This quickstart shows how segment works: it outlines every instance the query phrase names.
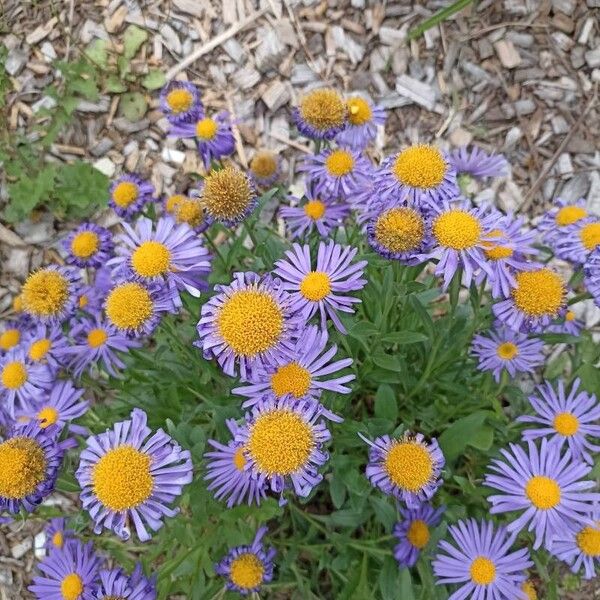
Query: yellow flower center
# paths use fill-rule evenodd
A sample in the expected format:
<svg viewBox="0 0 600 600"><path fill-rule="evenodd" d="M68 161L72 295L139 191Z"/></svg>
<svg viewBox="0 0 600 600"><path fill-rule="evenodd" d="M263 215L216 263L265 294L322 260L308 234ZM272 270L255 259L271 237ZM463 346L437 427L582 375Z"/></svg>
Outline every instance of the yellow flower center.
<svg viewBox="0 0 600 600"><path fill-rule="evenodd" d="M368 102L364 99L360 97L352 97L347 100L348 118L350 124L357 126L363 125L371 120L372 116L372 111Z"/></svg>
<svg viewBox="0 0 600 600"><path fill-rule="evenodd" d="M71 243L71 250L74 256L83 259L88 259L99 250L99 238L97 234L91 231L82 231L74 237Z"/></svg>
<svg viewBox="0 0 600 600"><path fill-rule="evenodd" d="M519 353L518 347L514 343L510 342L504 342L497 347L497 354L501 359L506 360L511 360L515 358Z"/></svg>
<svg viewBox="0 0 600 600"><path fill-rule="evenodd" d="M407 534L407 538L410 544L418 549L421 549L425 547L429 541L430 537L429 527L423 520L414 520L410 525Z"/></svg>
<svg viewBox="0 0 600 600"><path fill-rule="evenodd" d="M171 254L168 248L163 244L154 240L150 240L142 243L133 253L131 257L131 261L132 267L136 274L142 277L155 277L166 274L170 268Z"/></svg>
<svg viewBox="0 0 600 600"><path fill-rule="evenodd" d="M556 214L555 219L556 224L562 227L565 226L570 225L586 217L588 213L584 208L577 206L566 206L559 209Z"/></svg>
<svg viewBox="0 0 600 600"><path fill-rule="evenodd" d="M516 288L511 292L516 306L524 313L529 316L556 315L564 302L565 288L560 276L549 269L543 268L538 270L521 272L516 274Z"/></svg>
<svg viewBox="0 0 600 600"><path fill-rule="evenodd" d="M470 570L470 575L473 582L478 585L488 585L495 581L496 575L496 569L494 563L488 558L483 556L479 556L471 563Z"/></svg>
<svg viewBox="0 0 600 600"><path fill-rule="evenodd" d="M4 387L15 390L18 389L26 383L28 374L25 365L19 361L6 362L2 371L1 380Z"/></svg>
<svg viewBox="0 0 600 600"><path fill-rule="evenodd" d="M525 581L522 586L522 590L526 595L528 599L529 600L537 600L538 596L534 586L532 582L530 581Z"/></svg>
<svg viewBox="0 0 600 600"><path fill-rule="evenodd" d="M79 600L80 597L84 589L83 581L77 573L73 572L64 577L61 583L60 590L61 588L61 594L64 600Z"/></svg>
<svg viewBox="0 0 600 600"><path fill-rule="evenodd" d="M284 320L282 312L275 300L267 293L254 290L242 290L236 292L226 300L217 317L217 327L220 334L226 342L237 355L254 356L273 347L279 340L284 328Z"/></svg>
<svg viewBox="0 0 600 600"><path fill-rule="evenodd" d="M197 227L203 222L203 212L199 201L192 198L190 199L185 199L181 202L180 202L175 211L176 219L176 223L186 223L192 227Z"/></svg>
<svg viewBox="0 0 600 600"><path fill-rule="evenodd" d="M494 261L509 258L513 255L513 249L507 246L497 245L499 246L493 246L485 249L485 254L487 258Z"/></svg>
<svg viewBox="0 0 600 600"><path fill-rule="evenodd" d="M558 433L566 437L575 435L579 429L580 424L578 418L570 412L563 412L556 415L553 422L553 426Z"/></svg>
<svg viewBox="0 0 600 600"><path fill-rule="evenodd" d="M473 215L466 211L458 209L454 209L441 213L435 220L433 224L433 234L440 245L456 250L462 250L470 248L476 245L479 241L481 233L481 225L479 220Z"/></svg>
<svg viewBox="0 0 600 600"><path fill-rule="evenodd" d="M90 330L87 336L87 340L88 344L91 348L96 348L102 345L107 341L108 335L104 329L95 328Z"/></svg>
<svg viewBox="0 0 600 600"><path fill-rule="evenodd" d="M378 217L375 224L374 235L379 244L389 251L394 253L403 252L407 252L416 248L420 245L423 240L425 233L425 224L423 219L419 213L411 208L401 207L387 210Z"/></svg>
<svg viewBox="0 0 600 600"><path fill-rule="evenodd" d="M312 271L305 276L300 285L300 293L307 299L314 302L319 301L326 297L331 291L331 281L329 275L326 273L318 271Z"/></svg>
<svg viewBox="0 0 600 600"><path fill-rule="evenodd" d="M113 199L116 205L122 208L126 208L137 199L139 192L137 185L129 181L125 181L118 184L113 191Z"/></svg>
<svg viewBox="0 0 600 600"><path fill-rule="evenodd" d="M579 548L586 556L599 557L600 555L600 529L597 527L585 526L576 536L576 543Z"/></svg>
<svg viewBox="0 0 600 600"><path fill-rule="evenodd" d="M0 349L4 350L8 350L15 346L19 343L21 336L19 329L8 329L0 335Z"/></svg>
<svg viewBox="0 0 600 600"><path fill-rule="evenodd" d="M296 398L301 398L308 392L311 382L311 376L309 371L296 362L292 362L279 367L271 377L271 388L276 396L280 397L289 394Z"/></svg>
<svg viewBox="0 0 600 600"><path fill-rule="evenodd" d="M29 275L23 287L23 301L25 309L34 316L50 316L57 315L64 307L68 300L69 290L68 282L62 274L52 269L43 269Z"/></svg>
<svg viewBox="0 0 600 600"><path fill-rule="evenodd" d="M78 302L79 308L84 309L89 303L89 299L87 295L86 294L82 294L79 298Z"/></svg>
<svg viewBox="0 0 600 600"><path fill-rule="evenodd" d="M216 121L210 118L205 118L198 121L196 125L196 136L203 140L208 141L214 139L218 129L218 125Z"/></svg>
<svg viewBox="0 0 600 600"><path fill-rule="evenodd" d="M45 406L38 412L37 417L40 422L40 427L45 429L49 426L54 424L58 421L59 417L59 411L55 408L51 406Z"/></svg>
<svg viewBox="0 0 600 600"><path fill-rule="evenodd" d="M62 548L64 544L64 537L62 532L60 531L56 531L52 537L51 541L54 546L58 548Z"/></svg>
<svg viewBox="0 0 600 600"><path fill-rule="evenodd" d="M153 310L153 302L150 293L142 285L135 283L124 283L112 289L107 298L105 311L107 316L111 323L121 330L130 329L136 329L140 327L152 316Z"/></svg>
<svg viewBox="0 0 600 600"><path fill-rule="evenodd" d="M35 440L27 437L15 437L0 443L0 497L12 499L21 499L31 494L44 479L47 462L43 449Z"/></svg>
<svg viewBox="0 0 600 600"><path fill-rule="evenodd" d="M319 131L325 131L332 128L342 126L346 117L346 106L341 96L333 89L325 88L315 90L307 94L301 99L299 109L300 114L303 120L315 129Z"/></svg>
<svg viewBox="0 0 600 600"><path fill-rule="evenodd" d="M325 203L319 200L309 200L304 206L304 211L307 216L313 220L317 220L322 218L326 211L326 207Z"/></svg>
<svg viewBox="0 0 600 600"><path fill-rule="evenodd" d="M211 172L205 179L202 200L206 211L216 219L232 220L243 215L253 198L253 193L246 175L238 169L229 166L223 169Z"/></svg>
<svg viewBox="0 0 600 600"><path fill-rule="evenodd" d="M438 149L430 145L416 145L408 148L400 153L393 164L392 171L400 182L411 187L426 189L434 188L440 185L443 180L447 170L446 163L443 156Z"/></svg>
<svg viewBox="0 0 600 600"><path fill-rule="evenodd" d="M246 463L246 460L244 454L244 448L240 446L235 452L233 458L233 462L235 467L239 472L243 471Z"/></svg>
<svg viewBox="0 0 600 600"><path fill-rule="evenodd" d="M326 169L329 174L336 177L341 177L351 173L354 166L354 160L352 154L345 150L335 150L330 153L325 162Z"/></svg>
<svg viewBox="0 0 600 600"><path fill-rule="evenodd" d="M154 483L150 470L151 464L150 456L128 445L122 445L108 451L95 465L92 472L92 482L95 494L103 505L113 511L121 511L137 507L149 498L152 492Z"/></svg>
<svg viewBox="0 0 600 600"><path fill-rule="evenodd" d="M574 312L569 310L569 311L566 312L565 317L565 321L570 322L575 320L576 316Z"/></svg>
<svg viewBox="0 0 600 600"><path fill-rule="evenodd" d="M561 496L561 491L558 483L554 480L546 476L533 476L527 483L525 487L525 494L536 508L543 510L547 510L553 508L560 502Z"/></svg>
<svg viewBox="0 0 600 600"><path fill-rule="evenodd" d="M433 461L426 447L418 442L414 441L399 441L394 444L388 452L384 464L385 470L393 483L402 489L415 493L419 491L431 480L433 472Z"/></svg>
<svg viewBox="0 0 600 600"><path fill-rule="evenodd" d="M177 208L183 201L187 200L187 196L179 194L175 194L168 197L165 203L165 210L171 214L175 212Z"/></svg>
<svg viewBox="0 0 600 600"><path fill-rule="evenodd" d="M14 311L18 313L22 312L24 307L22 294L18 294L20 295L14 297L12 306Z"/></svg>
<svg viewBox="0 0 600 600"><path fill-rule="evenodd" d="M28 354L31 360L38 362L42 360L47 354L50 350L52 345L51 339L43 338L31 343Z"/></svg>
<svg viewBox="0 0 600 600"><path fill-rule="evenodd" d="M230 579L235 585L242 589L253 589L260 585L263 579L264 571L264 567L261 561L253 553L244 553L233 560L230 567Z"/></svg>
<svg viewBox="0 0 600 600"><path fill-rule="evenodd" d="M267 474L285 476L296 472L306 464L314 447L314 438L310 425L293 411L284 409L276 409L259 416L251 427L248 445L248 451L253 458L259 471Z"/></svg>
<svg viewBox="0 0 600 600"><path fill-rule="evenodd" d="M596 247L600 245L600 222L595 222L584 225L580 231L580 238L586 250L591 251Z"/></svg>
<svg viewBox="0 0 600 600"><path fill-rule="evenodd" d="M193 96L191 92L182 88L177 88L169 92L166 97L166 101L172 112L178 114L189 110L193 103Z"/></svg>
<svg viewBox="0 0 600 600"><path fill-rule="evenodd" d="M278 164L276 155L269 151L263 150L256 153L252 159L250 164L250 168L255 175L261 178L268 178L274 175L277 169Z"/></svg>

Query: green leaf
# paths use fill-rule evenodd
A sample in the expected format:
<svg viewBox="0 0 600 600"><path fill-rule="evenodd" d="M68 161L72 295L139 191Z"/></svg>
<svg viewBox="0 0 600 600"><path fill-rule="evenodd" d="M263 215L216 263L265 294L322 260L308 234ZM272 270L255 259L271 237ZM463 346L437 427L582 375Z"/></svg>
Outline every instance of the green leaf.
<svg viewBox="0 0 600 600"><path fill-rule="evenodd" d="M85 55L94 63L102 69L106 69L108 66L108 54L109 40L95 39L89 45L85 51Z"/></svg>
<svg viewBox="0 0 600 600"><path fill-rule="evenodd" d="M143 95L138 92L124 93L119 104L119 110L120 114L132 122L140 121L144 116L147 110L147 103Z"/></svg>
<svg viewBox="0 0 600 600"><path fill-rule="evenodd" d="M15 222L28 217L33 209L43 202L47 201L54 187L54 183L56 174L56 169L52 164L45 167L34 176L27 176L23 172L23 176L17 181L8 185L9 198L9 202L4 212L4 216L8 222Z"/></svg>
<svg viewBox="0 0 600 600"><path fill-rule="evenodd" d="M383 566L380 572L378 580L383 600L398 600L398 584L399 570L397 562L391 557L389 556L385 558Z"/></svg>
<svg viewBox="0 0 600 600"><path fill-rule="evenodd" d="M107 92L116 93L122 93L126 91L127 87L119 77L115 74L111 74L105 81L104 87Z"/></svg>
<svg viewBox="0 0 600 600"><path fill-rule="evenodd" d="M150 90L154 90L163 87L166 82L166 78L164 72L160 70L150 70L146 76L142 80L142 85L146 88Z"/></svg>
<svg viewBox="0 0 600 600"><path fill-rule="evenodd" d="M482 427L487 417L494 414L489 411L484 411L480 410L473 413L456 421L439 436L438 441L441 448L447 461L454 461L465 449L469 445L473 445L473 440L480 445L487 445L487 439L485 433L482 438L477 438L477 430Z"/></svg>
<svg viewBox="0 0 600 600"><path fill-rule="evenodd" d="M397 595L398 598L404 600L415 600L415 598L410 570L406 568L400 570L399 583Z"/></svg>
<svg viewBox="0 0 600 600"><path fill-rule="evenodd" d="M398 408L395 394L393 390L389 385L384 383L380 385L375 396L374 411L376 417L387 419L395 423L398 417Z"/></svg>
<svg viewBox="0 0 600 600"><path fill-rule="evenodd" d="M419 342L427 341L428 337L422 333L411 331L399 331L397 332L388 333L382 336L382 341L401 345L418 343Z"/></svg>
<svg viewBox="0 0 600 600"><path fill-rule="evenodd" d="M125 59L133 59L142 45L148 38L148 33L144 30L133 24L128 26L123 35L123 48L124 46L123 55Z"/></svg>

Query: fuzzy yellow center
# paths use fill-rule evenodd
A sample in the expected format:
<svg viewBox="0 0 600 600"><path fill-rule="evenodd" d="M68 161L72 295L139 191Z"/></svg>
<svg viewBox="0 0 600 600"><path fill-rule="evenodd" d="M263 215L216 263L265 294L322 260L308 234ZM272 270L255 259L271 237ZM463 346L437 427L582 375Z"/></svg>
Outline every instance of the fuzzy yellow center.
<svg viewBox="0 0 600 600"><path fill-rule="evenodd" d="M430 145L417 145L408 148L400 153L397 157L392 167L392 171L399 181L404 184L415 188L430 189L439 186L442 182L446 173L446 163L443 156L438 149Z"/></svg>
<svg viewBox="0 0 600 600"><path fill-rule="evenodd" d="M31 344L28 354L31 360L38 362L42 360L47 354L50 350L52 345L51 339L43 338L36 341Z"/></svg>
<svg viewBox="0 0 600 600"><path fill-rule="evenodd" d="M170 268L171 254L168 248L163 244L154 240L150 240L142 243L133 253L131 257L131 261L132 267L136 274L142 277L155 277L166 274Z"/></svg>
<svg viewBox="0 0 600 600"><path fill-rule="evenodd" d="M183 200L176 208L175 213L177 223L186 223L191 227L198 227L203 221L203 214L201 206L198 200L192 198Z"/></svg>
<svg viewBox="0 0 600 600"><path fill-rule="evenodd" d="M202 199L206 212L217 219L233 220L243 215L253 199L253 193L247 178L243 172L233 167L227 167L220 170L211 172L205 179Z"/></svg>
<svg viewBox="0 0 600 600"><path fill-rule="evenodd" d="M124 283L112 289L107 298L105 311L109 321L119 329L123 330L130 329L136 329L140 327L152 316L153 310L153 302L150 293L142 285L135 283Z"/></svg>
<svg viewBox="0 0 600 600"><path fill-rule="evenodd" d="M24 307L22 294L18 294L20 295L14 297L12 306L14 311L18 313L22 312Z"/></svg>
<svg viewBox="0 0 600 600"><path fill-rule="evenodd" d="M95 494L103 505L113 511L121 511L139 506L150 497L153 487L153 478L150 471L151 459L148 455L128 445L122 445L108 451L95 465L92 472L92 482Z"/></svg>
<svg viewBox="0 0 600 600"><path fill-rule="evenodd" d="M28 375L25 365L19 361L6 362L2 371L1 378L2 384L7 388L13 390L19 389L21 387L26 383Z"/></svg>
<svg viewBox="0 0 600 600"><path fill-rule="evenodd" d="M533 586L532 582L528 581L525 581L522 586L522 590L525 594L526 595L528 600L537 600L538 596L534 586Z"/></svg>
<svg viewBox="0 0 600 600"><path fill-rule="evenodd" d="M415 209L404 207L390 209L386 211L377 218L374 229L374 235L379 244L389 251L394 253L401 252L407 252L416 248L420 245L423 240L425 233L425 224L423 219Z"/></svg>
<svg viewBox="0 0 600 600"><path fill-rule="evenodd" d="M73 572L64 577L60 587L62 598L65 600L79 600L84 589L82 578L77 573Z"/></svg>
<svg viewBox="0 0 600 600"><path fill-rule="evenodd" d="M240 446L235 452L233 456L233 462L235 467L239 472L243 471L246 463L246 460L244 454L244 448Z"/></svg>
<svg viewBox="0 0 600 600"><path fill-rule="evenodd" d="M421 549L425 547L429 541L430 537L429 527L423 520L414 520L410 525L407 534L407 538L411 545L419 549Z"/></svg>
<svg viewBox="0 0 600 600"><path fill-rule="evenodd" d="M193 96L191 92L182 88L178 88L169 92L166 98L167 103L172 112L178 114L189 110L193 103Z"/></svg>
<svg viewBox="0 0 600 600"><path fill-rule="evenodd" d="M75 257L83 259L88 259L98 251L100 241L98 236L95 232L89 231L83 231L76 235L71 242L71 251Z"/></svg>
<svg viewBox="0 0 600 600"><path fill-rule="evenodd" d="M512 248L508 246L497 245L485 249L485 254L488 259L495 261L510 258L514 252Z"/></svg>
<svg viewBox="0 0 600 600"><path fill-rule="evenodd" d="M21 499L31 494L44 479L47 462L42 447L33 439L26 437L15 437L0 443L0 497L15 499Z"/></svg>
<svg viewBox="0 0 600 600"><path fill-rule="evenodd" d="M259 151L254 156L250 164L250 168L257 177L264 178L272 177L275 173L278 165L276 156L274 153L267 151Z"/></svg>
<svg viewBox="0 0 600 600"><path fill-rule="evenodd" d="M584 208L577 206L566 206L559 209L556 214L555 219L556 224L562 227L573 224L587 216L587 212Z"/></svg>
<svg viewBox="0 0 600 600"><path fill-rule="evenodd" d="M19 329L8 329L0 335L0 349L4 350L8 350L18 344L20 340L21 336Z"/></svg>
<svg viewBox="0 0 600 600"><path fill-rule="evenodd" d="M271 388L276 396L282 396L289 394L296 398L301 398L308 392L311 382L311 376L309 371L296 362L292 362L279 367L271 377Z"/></svg>
<svg viewBox="0 0 600 600"><path fill-rule="evenodd" d="M319 200L309 200L304 206L304 211L307 216L313 220L317 220L322 218L326 211L326 207L325 203Z"/></svg>
<svg viewBox="0 0 600 600"><path fill-rule="evenodd" d="M218 129L218 125L216 121L210 118L205 118L198 121L196 125L196 136L201 139L207 141L213 140L216 134Z"/></svg>
<svg viewBox="0 0 600 600"><path fill-rule="evenodd" d="M312 271L305 276L300 285L300 293L307 299L314 302L319 301L326 297L331 291L331 281L329 275L326 273L318 271Z"/></svg>
<svg viewBox="0 0 600 600"><path fill-rule="evenodd" d="M516 307L529 316L539 317L544 315L555 316L564 302L565 288L560 276L549 269L543 268L538 270L521 272L516 274L516 286L512 294Z"/></svg>
<svg viewBox="0 0 600 600"><path fill-rule="evenodd" d="M103 345L107 341L108 335L106 331L99 328L95 328L90 330L87 336L87 340L88 344L91 348L96 348Z"/></svg>
<svg viewBox="0 0 600 600"><path fill-rule="evenodd" d="M113 199L116 205L122 208L126 208L137 199L139 192L137 185L129 181L125 181L118 184L113 191Z"/></svg>
<svg viewBox="0 0 600 600"><path fill-rule="evenodd" d="M473 215L463 210L458 209L447 211L439 215L435 220L433 224L433 233L439 244L445 247L456 250L463 250L474 247L479 241L481 233L481 225L479 220Z"/></svg>
<svg viewBox="0 0 600 600"><path fill-rule="evenodd" d="M62 531L58 531L53 534L51 541L52 545L58 548L62 548L64 544L64 537Z"/></svg>
<svg viewBox="0 0 600 600"><path fill-rule="evenodd" d="M231 349L238 355L254 356L273 347L279 340L284 328L284 320L282 312L275 300L267 293L254 290L242 290L235 293L226 300L217 317L217 327L220 334Z"/></svg>
<svg viewBox="0 0 600 600"><path fill-rule="evenodd" d="M233 560L230 567L230 578L233 584L244 590L252 589L257 587L262 583L264 572L264 567L261 561L253 553L244 553Z"/></svg>
<svg viewBox="0 0 600 600"><path fill-rule="evenodd" d="M368 102L364 99L360 97L353 97L347 100L348 118L351 125L358 126L363 125L371 121L372 115L372 111Z"/></svg>
<svg viewBox="0 0 600 600"><path fill-rule="evenodd" d="M575 320L576 316L574 312L569 310L569 311L566 312L565 316L565 320L566 322L570 322Z"/></svg>
<svg viewBox="0 0 600 600"><path fill-rule="evenodd" d="M181 202L187 200L187 196L179 194L175 194L168 197L165 203L165 210L170 214L174 213Z"/></svg>
<svg viewBox="0 0 600 600"><path fill-rule="evenodd" d="M392 482L402 489L415 493L419 491L431 480L433 472L433 461L426 447L415 441L401 441L394 444L388 452L384 462L384 467Z"/></svg>
<svg viewBox="0 0 600 600"><path fill-rule="evenodd" d="M55 407L49 406L45 406L38 412L37 416L41 428L46 428L54 424L58 421L59 417L59 411Z"/></svg>
<svg viewBox="0 0 600 600"><path fill-rule="evenodd" d="M504 360L511 360L515 358L519 353L517 345L511 342L504 342L497 347L497 353L498 357Z"/></svg>
<svg viewBox="0 0 600 600"><path fill-rule="evenodd" d="M600 557L600 528L596 527L586 526L576 535L576 543L580 550L587 556Z"/></svg>
<svg viewBox="0 0 600 600"><path fill-rule="evenodd" d="M600 245L600 222L595 222L584 225L580 231L580 238L582 243L586 250L590 251Z"/></svg>
<svg viewBox="0 0 600 600"><path fill-rule="evenodd" d="M329 174L335 177L341 177L350 174L354 166L354 160L351 153L345 150L335 150L330 153L325 162L326 169Z"/></svg>
<svg viewBox="0 0 600 600"><path fill-rule="evenodd" d="M89 303L89 299L87 295L83 294L79 297L78 302L79 308L84 309Z"/></svg>
<svg viewBox="0 0 600 600"><path fill-rule="evenodd" d="M69 294L69 284L65 277L60 273L54 270L49 269L38 271L29 275L23 287L23 301L25 309L34 316L39 316L44 317L57 315L65 306L68 300Z"/></svg>
<svg viewBox="0 0 600 600"><path fill-rule="evenodd" d="M346 106L340 95L333 89L325 88L312 91L303 97L300 103L299 110L302 119L316 130L322 132L333 128L342 126L346 117Z"/></svg>
<svg viewBox="0 0 600 600"><path fill-rule="evenodd" d="M259 416L251 427L248 445L248 451L254 460L259 471L265 474L286 476L296 472L307 463L314 446L314 438L310 425L303 420L300 416L291 410L276 409Z"/></svg>
<svg viewBox="0 0 600 600"><path fill-rule="evenodd" d="M543 510L551 509L559 503L561 498L561 491L559 485L555 480L545 476L538 475L531 478L527 483L525 487L525 494L536 508Z"/></svg>
<svg viewBox="0 0 600 600"><path fill-rule="evenodd" d="M563 412L556 415L553 421L553 426L558 433L566 437L575 435L579 429L580 424L578 418L570 412Z"/></svg>
<svg viewBox="0 0 600 600"><path fill-rule="evenodd" d="M490 559L483 556L479 556L471 563L470 570L470 575L473 582L478 585L488 585L494 582L496 575L496 569L494 564Z"/></svg>

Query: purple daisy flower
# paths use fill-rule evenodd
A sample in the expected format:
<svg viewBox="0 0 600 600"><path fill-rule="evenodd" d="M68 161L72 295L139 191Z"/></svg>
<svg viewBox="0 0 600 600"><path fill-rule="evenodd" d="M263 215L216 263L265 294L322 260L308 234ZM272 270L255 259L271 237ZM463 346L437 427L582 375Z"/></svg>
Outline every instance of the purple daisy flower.
<svg viewBox="0 0 600 600"><path fill-rule="evenodd" d="M23 341L24 346L27 350L27 356L33 363L42 364L46 364L54 372L58 371L63 365L64 361L64 354L69 345L68 339L59 325L39 324L27 332Z"/></svg>
<svg viewBox="0 0 600 600"><path fill-rule="evenodd" d="M463 600L467 598L492 600L525 598L522 587L527 578L526 570L533 565L526 547L510 553L516 537L507 533L507 529L503 526L495 528L491 521L459 520L456 525L450 526L448 530L453 539L454 545L442 540L439 544L440 550L432 563L437 585L450 584L461 584L460 588L449 596L449 600Z"/></svg>
<svg viewBox="0 0 600 600"><path fill-rule="evenodd" d="M451 152L448 156L448 161L458 176L467 175L476 178L481 178L504 176L507 172L508 164L505 157L501 154L489 154L474 145L469 153L465 145L464 146Z"/></svg>
<svg viewBox="0 0 600 600"><path fill-rule="evenodd" d="M329 88L319 88L306 93L300 100L299 106L293 110L292 117L295 124L301 134L311 139L318 140L331 140L347 126L347 106L340 94L336 90Z"/></svg>
<svg viewBox="0 0 600 600"><path fill-rule="evenodd" d="M66 527L66 519L61 517L61 518L51 518L44 530L46 539L45 544L46 549L50 551L56 549L62 549L64 545L75 538L75 531Z"/></svg>
<svg viewBox="0 0 600 600"><path fill-rule="evenodd" d="M0 335L0 355L18 346L21 342L23 338L23 333L24 325L17 322L7 321L0 325L2 332Z"/></svg>
<svg viewBox="0 0 600 600"><path fill-rule="evenodd" d="M568 449L561 457L560 447L544 438L539 449L534 442L528 442L528 451L515 444L509 444L509 450L500 449L505 461L494 459L489 467L492 472L486 475L484 485L502 492L488 497L488 501L492 506L489 512L496 514L508 512L523 511L520 516L511 522L508 527L508 532L515 533L520 531L529 523L528 531L535 531L535 540L533 548L537 550L543 543L546 549L550 548L554 536L564 530L567 523L574 522L584 523L588 521L587 513L590 502L600 501L600 494L584 491L595 487L595 482L581 480L590 472L592 467L574 459Z"/></svg>
<svg viewBox="0 0 600 600"><path fill-rule="evenodd" d="M586 208L586 200L582 198L572 203L561 199L557 197L552 208L544 214L537 226L537 230L542 233L542 241L553 249L554 249L557 242L561 241L563 236L570 226L589 216L589 212Z"/></svg>
<svg viewBox="0 0 600 600"><path fill-rule="evenodd" d="M369 463L366 469L366 475L372 486L378 488L384 493L395 497L405 502L408 508L418 508L422 502L429 501L443 483L440 478L441 470L446 462L435 437L428 444L421 433L413 434L407 431L400 439L394 439L387 434L372 441L360 434L361 439L370 446L369 457Z"/></svg>
<svg viewBox="0 0 600 600"><path fill-rule="evenodd" d="M244 445L234 440L241 429L234 419L227 419L226 424L233 437L226 445L214 440L208 440L209 444L215 449L204 454L207 464L204 479L209 482L207 489L212 492L216 500L227 500L227 507L230 508L236 504L247 502L249 506L254 503L259 505L266 495L266 489L265 482L259 483L245 468L247 461L244 455Z"/></svg>
<svg viewBox="0 0 600 600"><path fill-rule="evenodd" d="M107 229L91 223L83 223L63 240L63 246L67 253L66 261L79 267L84 268L89 267L94 268L103 266L112 254L113 248L112 233Z"/></svg>
<svg viewBox="0 0 600 600"><path fill-rule="evenodd" d="M556 239L554 246L555 254L560 258L580 264L584 264L591 252L600 247L600 220L596 217L589 217L578 220L576 223L566 227L562 235Z"/></svg>
<svg viewBox="0 0 600 600"><path fill-rule="evenodd" d="M95 554L92 541L85 545L77 540L72 540L61 548L55 548L50 551L47 557L38 563L38 568L41 574L33 578L33 584L28 589L40 600L95 600L95 591L97 586L99 570L102 565L102 559Z"/></svg>
<svg viewBox="0 0 600 600"><path fill-rule="evenodd" d="M166 85L161 91L159 100L161 109L171 124L177 124L195 121L199 112L203 110L199 91L196 86L189 82L185 81L173 80Z"/></svg>
<svg viewBox="0 0 600 600"><path fill-rule="evenodd" d="M341 145L349 147L356 150L362 150L376 137L378 128L384 126L386 118L386 114L383 108L360 96L352 96L346 100L348 125L344 129L336 135L336 142Z"/></svg>
<svg viewBox="0 0 600 600"><path fill-rule="evenodd" d="M251 545L238 546L230 549L225 557L214 567L217 574L226 578L226 588L244 595L255 593L259 591L262 585L272 580L274 567L273 562L276 552L274 548L266 548L261 540L269 529L264 527L259 528Z"/></svg>
<svg viewBox="0 0 600 600"><path fill-rule="evenodd" d="M264 149L256 151L249 164L249 174L257 185L263 188L270 188L279 178L281 174L281 158L277 153Z"/></svg>
<svg viewBox="0 0 600 600"><path fill-rule="evenodd" d="M358 298L347 295L349 292L361 290L368 281L362 277L367 261L352 262L358 250L357 248L336 244L333 240L328 243L320 242L317 255L316 267L313 271L311 262L310 247L306 245L293 244L293 250L286 252L287 260L276 260L274 273L283 280L282 287L291 293L294 310L299 312L306 321L318 312L321 318L321 328L326 330L326 321L329 317L341 333L347 333L336 312L355 313L351 305L362 301Z"/></svg>
<svg viewBox="0 0 600 600"><path fill-rule="evenodd" d="M153 185L134 174L124 174L112 183L110 190L109 206L113 208L117 215L124 219L130 219L142 210L145 204L151 201L155 192Z"/></svg>
<svg viewBox="0 0 600 600"><path fill-rule="evenodd" d="M412 509L398 507L402 518L393 528L393 534L399 542L394 549L394 556L400 568L407 567L414 567L422 551L430 540L430 529L439 526L445 507L435 509L428 503L424 502L416 508Z"/></svg>
<svg viewBox="0 0 600 600"><path fill-rule="evenodd" d="M600 407L594 394L589 394L585 391L579 391L580 379L574 381L568 394L566 394L564 381L559 379L557 391L548 380L536 387L536 393L529 396L529 402L537 414L533 416L527 415L517 418L518 422L537 424L538 428L524 430L522 436L525 441L530 441L542 437L546 437L560 448L567 444L572 456L576 460L583 460L592 466L595 462L590 452L600 452L600 446L589 442L588 437L600 437L600 425L595 424L600 418Z"/></svg>
<svg viewBox="0 0 600 600"><path fill-rule="evenodd" d="M496 330L490 330L487 335L475 335L472 342L472 352L479 360L478 369L482 371L491 371L496 382L499 383L503 371L507 371L513 379L517 373L534 372L535 368L544 363L543 341L534 338L529 340L527 334L516 332L507 328L501 327Z"/></svg>
<svg viewBox="0 0 600 600"><path fill-rule="evenodd" d="M105 528L114 531L122 540L130 539L130 523L134 525L140 541L145 542L151 538L148 528L157 532L162 526L162 516L173 517L178 513L178 509L168 506L181 494L183 486L192 481L192 465L189 451L181 449L161 428L155 433L146 425L147 417L145 412L136 408L131 412L131 419L114 424L112 430L88 438L80 457L80 462L76 477L82 489L81 498L83 507L95 522L94 532L98 534Z"/></svg>
<svg viewBox="0 0 600 600"><path fill-rule="evenodd" d="M599 248L590 253L583 268L584 276L584 283L587 290L592 296L596 305L600 308L600 248Z"/></svg>
<svg viewBox="0 0 600 600"><path fill-rule="evenodd" d="M96 285L88 285L82 286L77 304L80 311L85 314L90 315L94 315L101 310L108 291L112 288L112 281L107 289L103 289Z"/></svg>
<svg viewBox="0 0 600 600"><path fill-rule="evenodd" d="M156 583L156 576L149 578L144 576L141 564L137 563L131 575L127 575L121 568L116 568L109 570L100 570L99 575L100 581L95 592L94 600L156 600L157 596Z"/></svg>
<svg viewBox="0 0 600 600"><path fill-rule="evenodd" d="M574 336L579 336L583 325L577 318L573 310L567 310L564 315L563 319L555 322L546 328L545 331L551 333L566 334Z"/></svg>

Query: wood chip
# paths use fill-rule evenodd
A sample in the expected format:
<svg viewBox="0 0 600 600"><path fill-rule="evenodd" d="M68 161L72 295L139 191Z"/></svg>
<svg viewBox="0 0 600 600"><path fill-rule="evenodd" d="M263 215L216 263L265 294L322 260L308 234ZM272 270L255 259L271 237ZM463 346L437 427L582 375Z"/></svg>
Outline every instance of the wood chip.
<svg viewBox="0 0 600 600"><path fill-rule="evenodd" d="M519 53L512 42L504 39L494 43L494 48L502 65L506 68L511 69L517 67L521 62L521 58Z"/></svg>

